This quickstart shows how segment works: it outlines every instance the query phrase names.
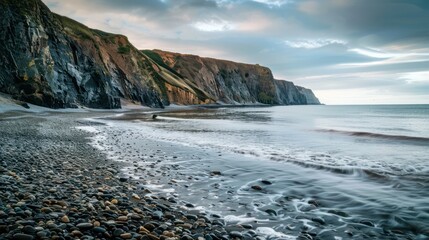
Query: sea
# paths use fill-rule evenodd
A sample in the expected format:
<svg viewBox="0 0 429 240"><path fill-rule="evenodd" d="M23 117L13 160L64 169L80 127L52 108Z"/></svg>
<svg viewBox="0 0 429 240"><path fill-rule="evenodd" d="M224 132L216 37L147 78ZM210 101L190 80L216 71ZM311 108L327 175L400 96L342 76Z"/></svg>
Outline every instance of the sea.
<svg viewBox="0 0 429 240"><path fill-rule="evenodd" d="M167 111L137 111L117 113L95 120L107 124L94 126L93 144L107 153L111 159L131 163L123 172L133 178L142 180L141 187L155 193L178 199L185 210L193 211L197 210L222 219L226 225L243 225L270 239L295 239L299 236L318 237L324 239L429 239L429 105L354 105L350 106L310 105L302 106L187 108L174 108Z"/></svg>

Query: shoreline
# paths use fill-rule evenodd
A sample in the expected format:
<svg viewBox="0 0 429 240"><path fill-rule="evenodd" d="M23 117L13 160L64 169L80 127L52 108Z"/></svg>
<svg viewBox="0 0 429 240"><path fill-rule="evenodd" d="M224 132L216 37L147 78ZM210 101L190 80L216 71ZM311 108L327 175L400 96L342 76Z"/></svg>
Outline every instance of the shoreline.
<svg viewBox="0 0 429 240"><path fill-rule="evenodd" d="M259 156L229 149L223 151L204 142L187 141L183 133L177 131L180 143L171 138L178 126L175 118L146 122L154 111L105 112L87 111L74 113L62 112L21 113L11 112L0 115L0 239L50 239L55 236L60 239L94 239L187 239L330 239L334 237L347 238L352 234L354 238L393 239L397 237L426 237L426 224L414 222L409 225L394 225L384 219L372 219L368 211L391 211L379 207L351 210L349 206L337 202L339 196L348 194L348 187L363 183L373 187L381 187L383 183L351 174L347 175L333 173L293 162L262 161ZM393 194L389 191L373 190L388 195ZM351 205L360 203L351 197ZM394 204L393 198L384 207ZM193 109L199 113L202 109ZM161 127L161 131L153 126ZM166 124L173 128L169 130Z"/></svg>
<svg viewBox="0 0 429 240"><path fill-rule="evenodd" d="M160 197L148 190L140 187L138 180L127 177L121 170L131 163L116 162L108 159L104 153L89 144L91 133L73 128L91 126L94 122L83 121L79 116L71 119L61 116L40 117L34 116L17 119L3 119L0 128L0 184L0 238L9 239L70 239L79 238L83 239L106 238L129 239L241 239L245 233L237 231L227 231L220 216L208 216L196 210L184 210L177 206L177 199ZM255 232L245 238L258 238Z"/></svg>

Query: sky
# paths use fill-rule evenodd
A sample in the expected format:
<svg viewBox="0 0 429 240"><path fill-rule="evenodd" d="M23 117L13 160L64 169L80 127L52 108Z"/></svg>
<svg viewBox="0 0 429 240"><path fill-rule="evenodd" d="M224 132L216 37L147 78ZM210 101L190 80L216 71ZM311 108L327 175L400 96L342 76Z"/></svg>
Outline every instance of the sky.
<svg viewBox="0 0 429 240"><path fill-rule="evenodd" d="M398 104L429 103L429 0L90 0L42 0L53 12L70 17L92 28L128 36L131 43L139 49L158 49L262 65L271 68L275 78L291 81L298 85L312 89L324 104Z"/></svg>

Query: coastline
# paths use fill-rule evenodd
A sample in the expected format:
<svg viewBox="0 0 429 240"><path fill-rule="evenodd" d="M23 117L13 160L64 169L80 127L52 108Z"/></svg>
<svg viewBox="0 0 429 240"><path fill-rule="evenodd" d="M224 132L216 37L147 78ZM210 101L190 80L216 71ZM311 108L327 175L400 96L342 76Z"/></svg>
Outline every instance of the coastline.
<svg viewBox="0 0 429 240"><path fill-rule="evenodd" d="M223 149L200 138L189 140L181 129L206 123L216 124L213 119L203 120L206 114L218 114L218 111L174 106L170 109L133 109L121 111L95 111L87 110L80 112L42 111L37 113L9 112L0 115L0 176L1 186L12 186L0 188L0 238L11 239L30 239L40 233L35 239L50 239L55 236L71 239L112 238L123 239L133 238L142 239L319 239L349 238L396 239L400 237L426 237L428 226L419 220L409 220L402 210L392 221L371 215L371 211L379 211L381 215L391 214L390 206L401 200L390 199L377 205L354 208L361 205L360 200L372 199L371 191L388 197L403 190L387 189L385 184L407 183L395 178L373 178L365 170L348 174L340 174L295 161L292 155L270 155L271 161L264 161L259 152L248 152L231 148ZM213 136L226 137L219 132L202 128L197 131ZM357 192L361 198L349 187L361 184L367 185L365 192ZM230 109L220 110L229 122ZM240 132L246 130L241 122L234 130ZM240 119L244 119L250 109L246 109ZM151 114L160 114L157 120L151 118ZM271 120L261 117L255 122ZM217 143L222 138L211 137ZM70 222L62 222L65 215ZM182 114L187 118L176 118ZM411 194L414 189L409 185Z"/></svg>
<svg viewBox="0 0 429 240"><path fill-rule="evenodd" d="M121 170L134 163L128 163L109 160L104 152L90 145L90 137L94 134L78 128L89 128L100 123L82 120L92 114L87 113L80 115L76 113L71 117L67 114L62 115L48 114L50 116L24 116L18 119L2 118L0 128L0 180L1 184L0 199L0 238L9 239L47 239L60 238L71 239L75 238L90 239L96 237L126 239L211 239L258 238L255 231L242 232L225 229L224 221L218 216L210 216L192 209L192 202L185 206L177 206L177 199L160 197L139 185L141 180L124 175ZM234 229L246 230L241 226L237 225ZM146 176L145 180L150 180L150 176Z"/></svg>

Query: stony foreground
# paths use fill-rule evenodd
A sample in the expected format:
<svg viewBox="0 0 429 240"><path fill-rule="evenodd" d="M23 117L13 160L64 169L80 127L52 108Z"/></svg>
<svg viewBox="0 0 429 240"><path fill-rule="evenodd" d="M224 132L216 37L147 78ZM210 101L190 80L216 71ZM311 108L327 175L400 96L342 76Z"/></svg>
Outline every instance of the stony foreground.
<svg viewBox="0 0 429 240"><path fill-rule="evenodd" d="M208 216L195 212L182 212L176 210L176 199L155 196L147 190L140 189L137 182L120 175L120 164L106 160L105 155L88 144L89 133L75 129L75 126L86 126L94 123L82 121L66 115L36 116L17 118L4 118L5 115L0 115L0 239L30 240L35 239L153 239L259 239L250 226L224 227L224 221L217 216Z"/></svg>

